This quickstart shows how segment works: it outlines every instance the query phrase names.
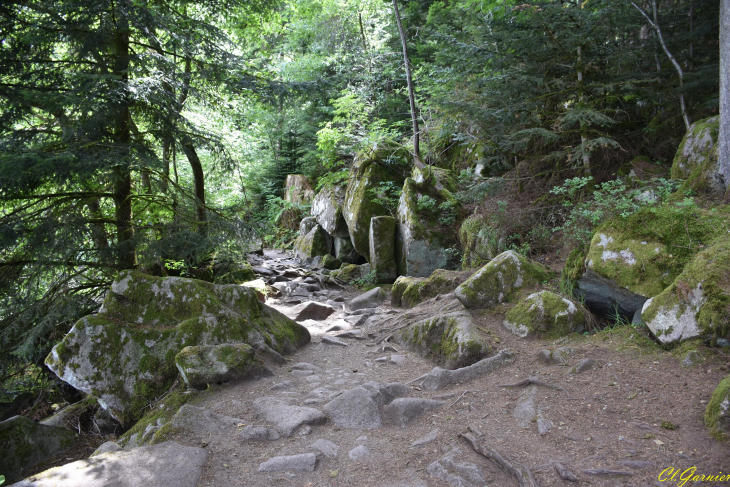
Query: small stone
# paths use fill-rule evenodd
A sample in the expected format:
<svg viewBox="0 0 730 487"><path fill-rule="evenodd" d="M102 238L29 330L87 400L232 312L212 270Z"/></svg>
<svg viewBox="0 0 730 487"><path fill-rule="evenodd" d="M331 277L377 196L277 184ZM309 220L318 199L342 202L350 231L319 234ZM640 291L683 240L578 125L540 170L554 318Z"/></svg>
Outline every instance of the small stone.
<svg viewBox="0 0 730 487"><path fill-rule="evenodd" d="M269 389L269 391L286 391L294 388L295 387L295 383L291 381L283 381L283 382L276 384L272 385Z"/></svg>
<svg viewBox="0 0 730 487"><path fill-rule="evenodd" d="M327 457L329 458L333 458L337 456L339 450L339 446L332 442L328 440L324 439L319 439L312 444L311 447L312 448L319 451Z"/></svg>
<svg viewBox="0 0 730 487"><path fill-rule="evenodd" d="M323 335L322 338L321 343L323 344L334 345L345 347L349 346L350 345L343 341L327 335Z"/></svg>
<svg viewBox="0 0 730 487"><path fill-rule="evenodd" d="M403 427L412 422L424 413L441 407L445 402L427 399L407 398L399 398L394 400L389 404L383 408L383 417L386 421L394 424L398 426Z"/></svg>
<svg viewBox="0 0 730 487"><path fill-rule="evenodd" d="M415 440L410 446L412 448L416 448L427 444L433 442L437 438L440 431L439 427L431 430L428 434L419 439Z"/></svg>
<svg viewBox="0 0 730 487"><path fill-rule="evenodd" d="M317 456L313 453L306 453L297 455L274 457L261 464L258 469L258 472L275 472L298 471L306 471L311 472L315 470L317 462Z"/></svg>
<svg viewBox="0 0 730 487"><path fill-rule="evenodd" d="M240 431L239 436L242 440L257 441L274 441L280 438L280 434L272 428L261 426L247 425Z"/></svg>
<svg viewBox="0 0 730 487"><path fill-rule="evenodd" d="M572 374L579 374L596 368L599 366L598 362L593 359L588 358L580 360L576 365L574 365L571 369L569 373Z"/></svg>
<svg viewBox="0 0 730 487"><path fill-rule="evenodd" d="M356 461L361 460L369 456L370 452L368 448L364 445L359 445L348 452L349 459Z"/></svg>
<svg viewBox="0 0 730 487"><path fill-rule="evenodd" d="M377 363L386 363L390 362L390 357L386 356L382 357L380 357L375 359L374 361Z"/></svg>
<svg viewBox="0 0 730 487"><path fill-rule="evenodd" d="M378 404L373 400L372 393L363 387L357 387L343 393L325 405L323 408L333 422L339 426L347 428L368 429L374 429L382 426L382 419L380 413Z"/></svg>
<svg viewBox="0 0 730 487"><path fill-rule="evenodd" d="M701 362L702 358L701 354L696 350L692 350L687 352L684 358L680 364L684 367L691 367Z"/></svg>
<svg viewBox="0 0 730 487"><path fill-rule="evenodd" d="M406 355L391 355L390 358L390 362L400 366L406 365L408 362L408 356Z"/></svg>

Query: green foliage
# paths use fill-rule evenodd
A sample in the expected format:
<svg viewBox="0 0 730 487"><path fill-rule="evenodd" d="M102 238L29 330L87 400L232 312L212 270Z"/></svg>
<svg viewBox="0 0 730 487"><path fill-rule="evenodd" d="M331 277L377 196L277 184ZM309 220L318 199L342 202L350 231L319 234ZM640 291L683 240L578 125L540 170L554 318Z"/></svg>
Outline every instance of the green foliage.
<svg viewBox="0 0 730 487"><path fill-rule="evenodd" d="M437 205L437 201L433 198L428 195L422 195L418 200L417 204L417 208L419 212L432 212L436 209Z"/></svg>
<svg viewBox="0 0 730 487"><path fill-rule="evenodd" d="M396 183L392 181L380 181L377 187L368 190L373 199L372 198L373 203L379 204L383 207L394 217L396 216L402 188L396 185Z"/></svg>

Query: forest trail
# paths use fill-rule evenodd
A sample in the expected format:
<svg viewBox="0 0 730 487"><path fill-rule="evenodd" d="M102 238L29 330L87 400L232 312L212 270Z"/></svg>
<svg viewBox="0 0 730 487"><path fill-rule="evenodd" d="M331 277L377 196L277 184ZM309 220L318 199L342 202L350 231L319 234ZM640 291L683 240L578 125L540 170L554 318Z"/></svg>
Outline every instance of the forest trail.
<svg viewBox="0 0 730 487"><path fill-rule="evenodd" d="M459 434L470 430L480 443L515 464L529 468L539 486L576 485L614 486L679 485L658 480L662 470L696 468L696 474L714 474L729 469L730 445L711 440L702 424L705 404L722 375L722 356L716 356L689 367L681 365L682 356L643 350L628 343L621 333L604 333L589 337L577 335L551 342L516 338L501 325L503 316L492 311L471 312L479 328L494 340L496 349L513 349L516 359L472 380L431 391L422 390L413 380L434 369L435 363L382 340L380 319L371 319L361 327L342 307L325 319L300 321L312 333L312 341L279 366L271 366L274 376L213 386L202 398L187 405L188 426L174 429L166 438L188 446L202 447L209 453L198 486L484 486L517 486L517 481L479 453ZM361 293L352 289L316 290L316 284L306 296L302 292L267 300L267 304L285 313L306 300L343 304ZM299 263L284 254L266 251L264 259L251 263L273 283L277 276L305 274ZM556 350L562 346L567 355L564 364L545 365L536 358L542 349ZM387 323L410 311L393 308L387 298L373 313ZM400 394L412 399L437 401L397 401L398 407L383 405ZM576 477L575 484L561 478L557 462ZM431 302L418 308L437 315L441 304Z"/></svg>

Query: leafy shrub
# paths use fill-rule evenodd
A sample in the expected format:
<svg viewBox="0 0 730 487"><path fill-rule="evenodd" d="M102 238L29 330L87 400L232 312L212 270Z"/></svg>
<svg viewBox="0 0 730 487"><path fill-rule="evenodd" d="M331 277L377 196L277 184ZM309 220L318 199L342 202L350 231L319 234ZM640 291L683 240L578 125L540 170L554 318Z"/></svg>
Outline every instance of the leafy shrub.
<svg viewBox="0 0 730 487"><path fill-rule="evenodd" d="M384 182L380 182L378 186L368 190L373 198L373 202L379 204L388 210L388 211L394 218L396 215L402 189L396 185L393 181L388 181Z"/></svg>

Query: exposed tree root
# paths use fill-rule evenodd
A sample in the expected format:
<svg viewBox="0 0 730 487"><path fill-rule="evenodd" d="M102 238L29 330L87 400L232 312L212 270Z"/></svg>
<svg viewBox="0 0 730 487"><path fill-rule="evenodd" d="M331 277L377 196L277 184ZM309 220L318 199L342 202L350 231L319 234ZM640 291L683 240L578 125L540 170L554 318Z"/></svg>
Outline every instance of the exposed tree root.
<svg viewBox="0 0 730 487"><path fill-rule="evenodd" d="M501 470L515 479L519 487L540 487L532 473L528 468L521 464L516 462L512 463L505 459L497 452L482 445L472 433L461 433L458 435L469 442L474 451L484 456L491 461Z"/></svg>
<svg viewBox="0 0 730 487"><path fill-rule="evenodd" d="M540 380L536 377L530 377L512 384L499 384L499 387L511 388L520 387L526 386L531 384L552 389L557 390L565 391L565 389L559 386L552 385Z"/></svg>

